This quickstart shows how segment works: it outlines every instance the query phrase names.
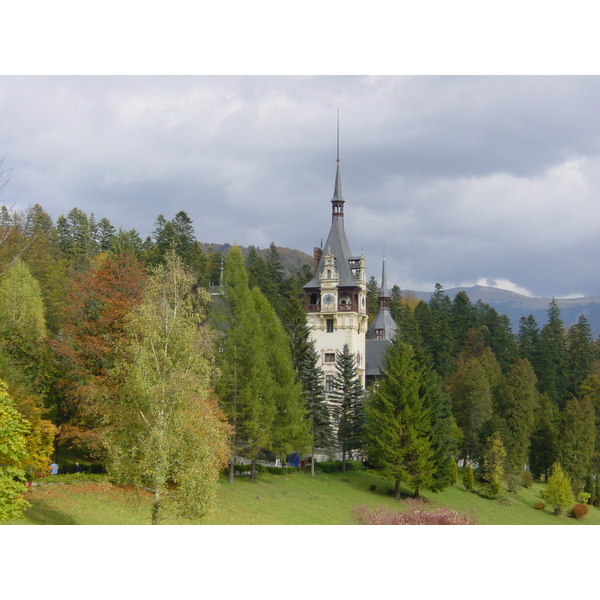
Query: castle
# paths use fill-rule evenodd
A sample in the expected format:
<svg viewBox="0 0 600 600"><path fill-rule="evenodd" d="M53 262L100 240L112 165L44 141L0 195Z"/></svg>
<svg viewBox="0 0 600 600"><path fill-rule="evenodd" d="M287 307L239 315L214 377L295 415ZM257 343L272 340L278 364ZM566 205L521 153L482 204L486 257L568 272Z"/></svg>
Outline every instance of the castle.
<svg viewBox="0 0 600 600"><path fill-rule="evenodd" d="M382 279L379 295L379 312L369 328L368 321L366 263L364 254L357 256L352 254L344 228L344 200L342 194L339 152L338 153L332 208L332 223L325 245L314 249L314 278L304 286L307 320L319 359L319 364L324 374L326 391L331 393L336 372L336 357L346 343L353 355L363 388L378 375L385 349L390 343L397 329L389 310L390 295L386 284L385 257L383 263Z"/></svg>

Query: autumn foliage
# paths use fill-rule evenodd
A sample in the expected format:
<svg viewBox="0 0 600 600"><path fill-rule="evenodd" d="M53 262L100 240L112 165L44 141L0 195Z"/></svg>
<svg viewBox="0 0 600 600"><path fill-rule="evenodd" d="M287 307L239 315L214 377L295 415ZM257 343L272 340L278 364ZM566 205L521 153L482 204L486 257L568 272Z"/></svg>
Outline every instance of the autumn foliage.
<svg viewBox="0 0 600 600"><path fill-rule="evenodd" d="M59 400L59 438L62 442L73 441L87 445L92 450L97 443L100 424L100 402L103 396L109 395L113 392L108 373L117 355L117 347L124 334L125 316L141 301L143 288L146 277L143 269L130 255L111 258L104 256L91 271L80 273L72 282L64 314L63 335L52 343L57 365L58 375L55 386L55 393Z"/></svg>
<svg viewBox="0 0 600 600"><path fill-rule="evenodd" d="M470 516L464 515L445 507L427 510L421 501L409 499L404 502L407 508L406 510L391 510L384 507L371 508L363 504L356 507L354 512L359 525L473 525L477 522Z"/></svg>

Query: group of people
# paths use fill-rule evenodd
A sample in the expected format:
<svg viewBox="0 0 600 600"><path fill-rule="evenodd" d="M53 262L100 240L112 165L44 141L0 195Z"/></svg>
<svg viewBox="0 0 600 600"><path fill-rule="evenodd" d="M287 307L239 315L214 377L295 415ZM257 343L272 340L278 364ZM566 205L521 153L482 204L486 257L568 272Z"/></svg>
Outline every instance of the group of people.
<svg viewBox="0 0 600 600"><path fill-rule="evenodd" d="M53 475L58 475L59 467L54 461L50 466L49 469L50 475L55 476ZM75 473L78 473L82 472L82 468L78 461L76 461L75 464Z"/></svg>

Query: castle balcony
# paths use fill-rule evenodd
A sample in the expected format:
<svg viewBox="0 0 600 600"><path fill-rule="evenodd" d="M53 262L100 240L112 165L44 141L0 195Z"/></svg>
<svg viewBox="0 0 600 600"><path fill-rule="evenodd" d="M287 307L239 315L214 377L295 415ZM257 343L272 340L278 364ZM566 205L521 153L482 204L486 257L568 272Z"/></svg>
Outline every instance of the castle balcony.
<svg viewBox="0 0 600 600"><path fill-rule="evenodd" d="M306 307L308 308L308 312L319 312L320 310L320 305L316 304L310 304Z"/></svg>

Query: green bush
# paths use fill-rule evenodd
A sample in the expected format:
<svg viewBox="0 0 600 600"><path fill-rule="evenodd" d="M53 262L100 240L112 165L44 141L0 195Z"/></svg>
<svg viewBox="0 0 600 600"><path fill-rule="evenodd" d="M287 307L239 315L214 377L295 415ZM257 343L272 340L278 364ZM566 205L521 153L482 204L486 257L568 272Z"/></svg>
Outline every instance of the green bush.
<svg viewBox="0 0 600 600"><path fill-rule="evenodd" d="M334 461L327 461L319 462L315 463L316 469L324 473L328 473L341 472L343 463L339 459ZM347 460L346 463L346 471L358 471L362 470L363 465L361 461L351 461Z"/></svg>
<svg viewBox="0 0 600 600"><path fill-rule="evenodd" d="M474 482L474 476L473 471L470 465L468 465L465 470L463 474L463 484L466 490L469 491L473 488Z"/></svg>
<svg viewBox="0 0 600 600"><path fill-rule="evenodd" d="M526 488L530 488L532 485L534 480L532 475L530 471L525 469L522 473L522 485Z"/></svg>

